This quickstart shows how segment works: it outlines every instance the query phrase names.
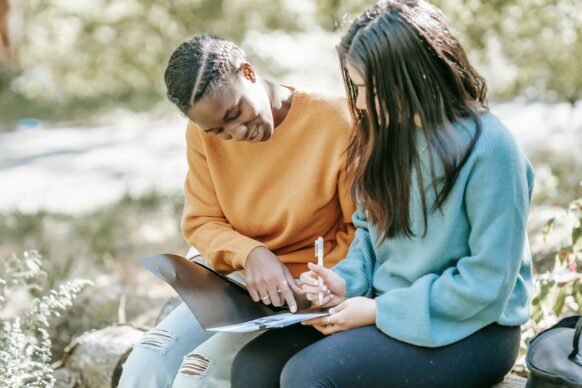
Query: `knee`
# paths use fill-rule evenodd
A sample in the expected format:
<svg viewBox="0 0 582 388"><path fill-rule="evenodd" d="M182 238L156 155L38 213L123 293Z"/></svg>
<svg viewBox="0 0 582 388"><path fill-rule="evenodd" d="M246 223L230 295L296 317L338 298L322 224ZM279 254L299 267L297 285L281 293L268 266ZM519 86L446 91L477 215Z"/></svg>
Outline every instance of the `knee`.
<svg viewBox="0 0 582 388"><path fill-rule="evenodd" d="M280 377L280 387L284 388L287 387L310 386L312 385L312 382L307 380L306 376L304 373L308 370L302 370L302 363L297 361L292 357L285 365L282 370Z"/></svg>
<svg viewBox="0 0 582 388"><path fill-rule="evenodd" d="M119 388L141 387L167 387L171 385L179 365L171 354L168 354L171 349L171 345L175 342L175 336L169 332L161 329L154 329L145 333L138 343L134 347L129 356L123 365L122 372L119 383Z"/></svg>
<svg viewBox="0 0 582 388"><path fill-rule="evenodd" d="M245 349L241 350L234 358L231 367L231 381L233 384L233 386L239 386L238 382L247 381L248 366L245 355Z"/></svg>
<svg viewBox="0 0 582 388"><path fill-rule="evenodd" d="M218 365L205 354L195 351L185 356L174 380L173 388L179 388L183 387L194 388L198 387L202 388L210 386L224 386L228 385L228 375L224 375L220 363Z"/></svg>
<svg viewBox="0 0 582 388"><path fill-rule="evenodd" d="M280 379L280 388L301 387L313 387L322 388L339 386L334 383L332 377L325 369L325 365L319 365L311 360L307 360L300 356L302 354L297 354L286 363L281 372Z"/></svg>

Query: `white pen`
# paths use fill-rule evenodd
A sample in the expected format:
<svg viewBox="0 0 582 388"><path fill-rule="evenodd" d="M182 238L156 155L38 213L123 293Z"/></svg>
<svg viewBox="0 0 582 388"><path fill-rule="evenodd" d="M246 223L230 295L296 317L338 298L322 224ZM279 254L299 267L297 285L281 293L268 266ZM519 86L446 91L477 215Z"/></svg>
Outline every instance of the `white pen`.
<svg viewBox="0 0 582 388"><path fill-rule="evenodd" d="M322 237L320 237L316 239L315 244L315 255L318 259L317 263L319 266L323 266L324 246L324 241ZM318 294L319 304L323 304L323 292L320 291ZM318 279L319 286L322 287L323 285L323 280L321 276L319 276Z"/></svg>

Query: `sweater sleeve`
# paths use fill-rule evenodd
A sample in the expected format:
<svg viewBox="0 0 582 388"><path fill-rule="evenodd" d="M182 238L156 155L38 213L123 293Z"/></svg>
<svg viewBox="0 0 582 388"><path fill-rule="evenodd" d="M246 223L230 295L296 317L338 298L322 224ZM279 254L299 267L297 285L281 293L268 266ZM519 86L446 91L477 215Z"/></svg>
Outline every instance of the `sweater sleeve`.
<svg viewBox="0 0 582 388"><path fill-rule="evenodd" d="M456 263L439 274L430 273L418 279L408 287L391 290L376 298L377 310L376 326L387 334L402 341L420 346L437 347L455 342L494 322L501 316L515 286L526 243L526 223L530 203L533 178L531 167L508 134L504 136L496 136L495 142L483 135L479 142L484 143L473 151L475 159L470 169L465 188L464 204L471 229L468 242L470 254L465 257L460 257Z"/></svg>
<svg viewBox="0 0 582 388"><path fill-rule="evenodd" d="M194 124L190 123L186 132L187 156L189 170L186 178L184 191L185 195L185 202L182 220L182 229L184 237L189 244L199 250L202 255L213 265L216 270L223 272L230 272L243 269L249 254L254 248L265 245L260 242L247 237L237 232L224 216L219 202L207 164L199 130Z"/></svg>
<svg viewBox="0 0 582 388"><path fill-rule="evenodd" d="M368 227L367 218L363 209L358 207L352 218L355 228L355 237L347 253L347 257L332 268L332 270L341 276L346 282L347 297L362 296L366 296L370 297L372 294L372 282L375 259L375 255Z"/></svg>

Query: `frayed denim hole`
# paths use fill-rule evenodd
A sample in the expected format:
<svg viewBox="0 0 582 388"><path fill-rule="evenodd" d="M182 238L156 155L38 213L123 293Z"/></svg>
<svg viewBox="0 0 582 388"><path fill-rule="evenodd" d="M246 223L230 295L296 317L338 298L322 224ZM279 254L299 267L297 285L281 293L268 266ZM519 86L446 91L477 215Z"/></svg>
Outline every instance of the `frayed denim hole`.
<svg viewBox="0 0 582 388"><path fill-rule="evenodd" d="M158 329L154 328L144 334L140 340L135 346L140 347L151 349L165 354L170 345L175 341L177 337L172 333L166 330L162 329Z"/></svg>
<svg viewBox="0 0 582 388"><path fill-rule="evenodd" d="M191 353L185 356L179 371L180 375L187 377L194 378L200 378L204 376L211 366L213 362L203 355L194 353Z"/></svg>

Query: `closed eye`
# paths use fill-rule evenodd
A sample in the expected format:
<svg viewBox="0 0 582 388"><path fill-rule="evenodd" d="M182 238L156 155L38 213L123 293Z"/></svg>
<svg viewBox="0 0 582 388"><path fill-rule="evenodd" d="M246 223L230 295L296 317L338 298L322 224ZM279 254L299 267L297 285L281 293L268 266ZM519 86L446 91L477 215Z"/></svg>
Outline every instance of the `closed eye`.
<svg viewBox="0 0 582 388"><path fill-rule="evenodd" d="M233 114L235 115L229 115L224 117L224 121L226 122L230 122L235 120L239 117L241 113L241 109L240 108Z"/></svg>

